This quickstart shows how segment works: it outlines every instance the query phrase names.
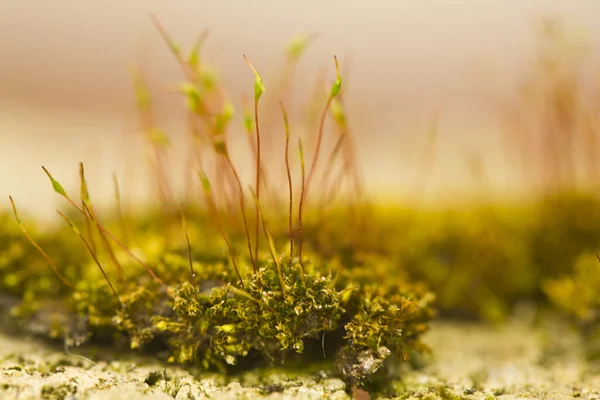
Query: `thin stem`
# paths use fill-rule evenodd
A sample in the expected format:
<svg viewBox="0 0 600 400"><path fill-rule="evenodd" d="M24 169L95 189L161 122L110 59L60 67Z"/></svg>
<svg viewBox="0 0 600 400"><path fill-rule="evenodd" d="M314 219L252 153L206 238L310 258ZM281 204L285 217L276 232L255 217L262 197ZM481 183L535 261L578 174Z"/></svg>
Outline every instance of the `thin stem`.
<svg viewBox="0 0 600 400"><path fill-rule="evenodd" d="M293 187L292 182L290 165L289 158L289 142L290 138L288 117L284 106L282 102L280 102L280 106L282 111L285 127L286 132L285 149L285 160L289 191L289 225L290 247L290 266L292 262L294 248L293 231Z"/></svg>
<svg viewBox="0 0 600 400"><path fill-rule="evenodd" d="M258 198L256 194L250 189L258 207L261 220L265 237L268 243L271 256L276 268L283 294L285 295L286 291L286 287L280 265L275 256L276 250L271 236L267 227L262 207Z"/></svg>
<svg viewBox="0 0 600 400"><path fill-rule="evenodd" d="M94 252L93 252L91 247L85 238L81 233L69 219L58 209L57 212L71 227L77 235L78 235L85 245L96 264L100 270L107 283L121 306L124 306L121 301L118 293L112 284L105 271Z"/></svg>
<svg viewBox="0 0 600 400"><path fill-rule="evenodd" d="M256 159L257 157L257 150L255 141L252 135L254 133L251 126L246 126L247 137L253 157ZM269 192L269 182L267 178L266 171L261 161L260 169L261 183L267 193ZM246 97L243 101L245 110L247 107L246 105L247 101Z"/></svg>
<svg viewBox="0 0 600 400"><path fill-rule="evenodd" d="M121 231L124 243L128 244L129 240L128 239L127 229L123 215L121 198L118 181L116 174L113 174L113 182L115 194L115 198L117 210L117 213L119 220Z"/></svg>
<svg viewBox="0 0 600 400"><path fill-rule="evenodd" d="M332 102L334 98L331 94L328 98L326 105L321 117L318 136L315 151L314 157L311 166L306 183L306 187L305 196L308 194L308 190L314 174L316 169L317 164L319 159L320 151L322 145L322 141L324 130L324 126L327 114Z"/></svg>
<svg viewBox="0 0 600 400"><path fill-rule="evenodd" d="M258 110L260 98L265 90L264 85L259 73L247 57L243 55L246 62L255 75L254 98L254 114L257 150L256 157L256 175L255 182L257 199L260 200L260 194L261 148L261 144L259 124L259 115ZM255 206L255 217L256 223L255 236L256 240L255 247L255 254L258 258L259 240L259 214L258 205Z"/></svg>
<svg viewBox="0 0 600 400"><path fill-rule="evenodd" d="M324 204L328 204L332 203L339 191L345 178L348 176L346 172L347 167L345 163L335 176L330 187L325 187L323 193L324 191Z"/></svg>
<svg viewBox="0 0 600 400"><path fill-rule="evenodd" d="M204 188L204 193L206 202L209 209L209 213L218 229L228 248L233 265L236 273L240 281L241 288L245 287L235 258L235 254L232 246L230 241L227 236L220 220L218 212L215 204L209 189ZM205 178L205 176L202 172L201 176ZM250 250L251 252L251 245Z"/></svg>
<svg viewBox="0 0 600 400"><path fill-rule="evenodd" d="M299 203L298 220L299 248L299 261L301 268L303 268L302 259L303 238L302 221L302 216L303 206L305 195L305 167L304 156L301 139L299 137L298 141L299 145L299 151L300 157L302 178L301 185L301 194Z"/></svg>
<svg viewBox="0 0 600 400"><path fill-rule="evenodd" d="M49 256L37 243L30 235L24 226L17 212L16 206L12 197L13 196L9 196L10 201L13 209L14 214L20 229L33 246L38 250L50 265L55 275L60 279L62 283L74 290L76 290L74 285L69 282L59 271L55 264Z"/></svg>
<svg viewBox="0 0 600 400"><path fill-rule="evenodd" d="M141 131L144 133L146 141L154 153L152 163L153 173L152 177L154 180L158 194L161 200L164 211L168 211L173 195L172 189L168 180L168 175L166 171L168 160L161 143L157 142L156 134L161 132L156 128L155 113L155 109L149 87L142 74L140 69L136 68L132 72L138 107L140 126Z"/></svg>
<svg viewBox="0 0 600 400"><path fill-rule="evenodd" d="M256 261L253 254L250 235L246 215L245 204L245 200L243 192L243 188L238 174L228 153L227 152L224 156L230 168L234 175L234 177L238 186L239 196L239 201L242 214L247 241L249 253L255 274L257 272L257 268Z"/></svg>
<svg viewBox="0 0 600 400"><path fill-rule="evenodd" d="M188 65L182 55L180 50L175 43L171 38L164 27L161 22L156 15L152 14L151 18L153 22L161 37L167 45L172 53L183 68L185 66Z"/></svg>
<svg viewBox="0 0 600 400"><path fill-rule="evenodd" d="M165 288L166 291L172 298L173 296L169 288L156 274L149 266L140 259L124 244L109 231L101 225L100 229L111 239L120 247L134 260L144 268L151 276L155 281Z"/></svg>
<svg viewBox="0 0 600 400"><path fill-rule="evenodd" d="M347 163L348 167L352 172L357 202L360 201L367 201L364 192L362 175L360 169L358 165L357 158L353 136L351 134L349 130L346 135L348 136L348 140L345 148Z"/></svg>
<svg viewBox="0 0 600 400"><path fill-rule="evenodd" d="M193 268L192 253L191 245L187 229L187 226L184 211L184 204L182 203L181 202L180 211L181 209L182 226L187 244L188 250L188 258L190 269L193 284L194 283L195 283L196 274Z"/></svg>
<svg viewBox="0 0 600 400"><path fill-rule="evenodd" d="M83 165L84 164L80 163L80 178L82 187L81 194L81 207L76 204L75 201L70 198L60 183L54 179L47 169L43 165L42 168L51 181L55 191L65 198L69 203L87 219L91 219L95 224L100 234L101 241L111 260L116 267L122 278L123 271L122 267L118 262L110 245L103 234L100 228L100 224L96 214L90 201L84 174ZM95 249L86 241L87 244L94 255L96 255ZM70 224L73 228L73 224L69 221Z"/></svg>
<svg viewBox="0 0 600 400"><path fill-rule="evenodd" d="M190 60L185 59L181 50L177 44L172 39L156 15L152 14L151 18L159 34L177 61L183 73L192 81L197 81L198 74ZM203 31L196 39L192 47L191 53L192 52L198 55L209 34L209 31Z"/></svg>
<svg viewBox="0 0 600 400"><path fill-rule="evenodd" d="M138 258L122 243L113 235L109 231L103 227L96 217L94 220L96 226L100 233L102 238L106 239L104 234L108 236L127 252L132 258L142 265L155 280L162 285L169 291L168 287L161 281L151 269ZM80 207L62 190L58 191L67 201L70 204L79 212L85 216L87 208L85 209ZM42 166L43 169L53 183L53 186L56 182L46 168ZM67 219L67 221L72 228L78 232L70 220Z"/></svg>
<svg viewBox="0 0 600 400"><path fill-rule="evenodd" d="M86 228L90 245L95 255L96 253L97 255L97 250L94 239L93 234L93 227L91 219L92 219L91 215L86 211L85 212L85 207L83 199L81 202L82 206L83 209L84 207L84 217L86 225Z"/></svg>
<svg viewBox="0 0 600 400"><path fill-rule="evenodd" d="M100 235L101 241L105 250L108 254L111 261L116 268L119 274L120 279L123 280L124 276L124 269L118 261L111 246L106 237L100 228L99 220L93 207L91 203L87 203L84 201L82 201L83 211L87 214L89 214L91 220L96 226Z"/></svg>
<svg viewBox="0 0 600 400"><path fill-rule="evenodd" d="M257 201L258 199L260 202L260 182L261 160L261 146L259 124L258 104L259 100L257 99L254 106L255 121L256 139L257 150L256 161L256 176L255 180ZM255 216L256 223L255 236L256 240L255 243L255 250L254 254L258 255L259 243L259 207L260 206L256 205Z"/></svg>
<svg viewBox="0 0 600 400"><path fill-rule="evenodd" d="M327 165L322 175L320 185L326 188L327 186L327 182L333 169L333 163L334 163L343 143L347 136L345 133L342 133L338 139L334 148L331 153L327 163Z"/></svg>
<svg viewBox="0 0 600 400"><path fill-rule="evenodd" d="M84 215L86 224L86 228L88 235L88 239L94 254L97 254L97 250L94 239L93 234L92 216L85 209L85 202L89 200L89 193L86 180L85 179L83 163L80 162L79 165L80 187L80 199L82 208L86 211Z"/></svg>

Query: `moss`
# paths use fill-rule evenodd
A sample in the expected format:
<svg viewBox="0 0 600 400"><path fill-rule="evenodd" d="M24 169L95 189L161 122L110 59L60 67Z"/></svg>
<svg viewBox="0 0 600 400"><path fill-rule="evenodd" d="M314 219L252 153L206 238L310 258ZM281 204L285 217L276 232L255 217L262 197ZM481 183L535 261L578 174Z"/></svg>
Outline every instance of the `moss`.
<svg viewBox="0 0 600 400"><path fill-rule="evenodd" d="M474 317L501 322L520 301L540 301L542 291L590 332L597 332L600 299L597 294L600 278L592 256L600 234L600 202L595 195L568 190L544 195L533 201L511 205L492 204L431 210L375 207L364 200L353 148L344 142L350 131L342 100L343 88L338 59L334 57L336 79L325 93L312 161L306 170L302 140L297 141L301 182L293 183L290 164L290 128L285 106L281 103L286 145L279 156L285 160L289 197L281 199L271 189L274 185L261 160L260 98L266 90L262 77L246 57L254 77L254 110L244 110L244 124L254 158L256 177L249 192L245 188L228 145L234 109L214 71L199 55L199 43L186 56L156 19L156 26L185 74L179 87L190 121L199 121L202 131L192 127L188 193L203 193L205 206L193 203L179 209L169 177L169 135L155 123L153 93L139 70L133 76L142 132L155 157L151 163L158 208L123 213L117 189L114 213L99 212L94 205L81 163L79 198L71 198L66 189L44 168L52 187L71 208L61 215L67 225L40 232L22 221L11 197L16 224L8 223L8 216L0 215L0 289L19 303L9 307L11 327L62 340L71 347L92 341L154 354L165 361L233 373L248 366L321 362L325 358L358 397L383 380L392 365L429 350L421 339L434 315L434 300L444 316ZM318 169L325 121L332 116L339 146L332 150L326 165ZM149 386L166 385L169 393L177 393L180 382L155 371L144 379ZM352 184L337 189L349 202L330 202L331 187L348 179ZM461 398L445 386L430 390L430 398ZM288 63L297 63L300 52L297 42L290 51ZM483 377L473 376L473 389L481 389ZM281 384L265 385L264 392L282 390ZM339 168L343 172L335 179L329 174ZM263 131L263 142L274 136ZM319 186L312 177L322 175Z"/></svg>
<svg viewBox="0 0 600 400"><path fill-rule="evenodd" d="M166 287L153 280L142 266L121 250L114 250L127 274L126 281L116 281L120 295L115 299L93 262L83 261L76 275L70 261L60 265L61 271L71 279L83 278L76 282L77 292L70 292L60 286L41 258L29 252L15 251L15 256L27 257L40 273L27 279L21 289L22 302L12 313L18 321L37 321L51 337L65 337L77 344L87 340L107 340L142 349L170 349L168 357L174 362L192 362L198 357L207 367L227 368L228 362L255 355L279 362L285 361L287 352L294 353L324 336L335 338L338 332L347 337L337 344L327 340L329 354L340 349L338 369L343 375L344 364L357 376L358 357L382 361L385 351L378 355L379 346L388 348L402 360L405 355L401 346L421 348L417 342L401 336L401 345L390 343L376 346L377 340L368 332L374 325L383 331L402 324L403 318L418 325L419 318L402 306L404 301L423 301L421 309L430 313L422 317L422 327L434 315L429 311L432 300L426 288L408 282L419 279L435 289L438 304L445 313L469 310L490 319L505 315L516 301L535 298L542 289L538 282L556 273L536 265L534 255L540 242L527 237L536 237L542 228L530 229L547 221L536 215L547 215L545 210L520 221L512 220L523 213L505 207L491 213L436 213L402 210L371 216L367 238L383 237L378 247L367 243L324 251L319 242L329 236L322 236L316 241L308 240L305 252L306 280L300 279L297 261L294 267L289 267L289 258L278 256L288 287L299 290L283 296L275 266L266 252L261 257L261 272L254 276L250 261L243 257L238 260L246 288L240 287L230 261L208 223L207 215L197 211L190 212L199 223L187 223L194 250L193 265L195 281L190 280L188 253L182 243L166 241L148 221L155 217L140 218L139 227L130 226L132 233L139 238L134 249L165 283ZM555 303L582 318L595 312L591 289L576 286L574 281L591 282L595 255L589 254L586 274L577 266L571 280L547 280L543 288ZM294 302L304 295L331 305L329 320L322 316L314 331L300 329L304 322L287 318L288 308L272 311L255 301L262 299L261 289L271 292L283 306L288 295ZM261 344L244 339L257 321L235 319L241 309L263 313L274 321L281 318L294 327L292 333L269 330L268 340ZM86 258L84 250L70 240L69 232L47 233L59 242L65 239L73 260ZM274 224L273 236L277 247L286 246L286 231ZM320 293L319 278L329 282L329 300L310 294L313 290ZM238 253L244 249L244 236L233 227L234 245ZM433 255L445 251L454 254L444 265L435 260ZM373 310L388 310L398 306L397 318ZM385 238L400 236L400 231L404 232L405 241L392 243ZM572 286L571 295L551 283ZM547 236L564 225L546 226ZM54 243L43 234L36 234L41 243ZM339 226L333 214L325 227ZM29 245L16 235L14 241L24 248ZM233 324L239 330L232 335L225 331ZM51 252L62 259L60 245ZM228 309L216 309L217 301L223 302ZM311 226L309 221L304 237L310 238ZM521 210L536 210L534 201L532 206L522 206ZM371 327L360 332L356 324ZM591 228L585 234L593 237L595 231ZM213 345L219 345L218 353L213 353ZM575 209L564 199L563 206ZM348 347L352 349L352 358L347 356ZM419 337L424 330L418 330L414 336ZM338 245L346 240L340 236ZM11 274L7 268L2 276ZM102 256L103 264L110 261ZM335 238L328 241L335 246Z"/></svg>
<svg viewBox="0 0 600 400"><path fill-rule="evenodd" d="M424 221L416 221L424 227L412 230L398 257L412 278L428 282L436 293L438 298L438 304L444 311L480 316L493 321L499 321L509 314L514 303L535 291L536 270L531 265L525 236L527 225L515 226L509 211L500 209L489 211L477 210L460 210L424 216Z"/></svg>
<svg viewBox="0 0 600 400"><path fill-rule="evenodd" d="M443 317L480 318L495 322L502 322L520 302L544 303L545 299L542 282L547 279L560 277L572 271L578 257L598 250L600 233L600 202L597 195L586 191L563 190L538 195L526 200L505 203L491 202L483 205L466 203L450 207L441 206L431 209L403 206L371 208L367 223L359 229L346 229L350 222L340 209L334 209L324 224L318 219L308 219L306 225L307 237L313 247L325 257L336 257L351 265L366 265L367 273L383 273L407 281L425 282L436 295L436 305ZM376 266L367 260L378 258L386 267Z"/></svg>
<svg viewBox="0 0 600 400"><path fill-rule="evenodd" d="M600 360L600 295L598 291L600 284L600 259L597 254L581 254L575 265L572 273L561 278L548 279L544 283L544 289L551 302L559 309L563 311L576 325L584 338L587 356L591 359Z"/></svg>
<svg viewBox="0 0 600 400"><path fill-rule="evenodd" d="M391 211L388 219L374 213L367 231L384 240L377 247L370 244L320 252L324 247L308 239L305 254L305 277L301 278L298 260L290 268L288 256L277 256L289 293L283 294L276 267L266 251L261 257L259 271L255 276L249 259L242 257L237 260L244 277L244 289L238 282L230 260L202 212L190 212L198 223L187 223L194 250L192 264L196 277L191 280L188 255L182 242L165 240L147 220L155 217L140 218L139 227L129 227L139 243L134 249L164 282L165 287L150 277L145 269L124 251L114 250L128 276L120 282L115 271L110 272L120 293L117 301L92 261L81 262L76 275L70 261L60 265L61 271L76 282L76 292L62 288L40 257L21 251L13 254L28 258L40 273L26 279L21 289L22 303L11 312L16 321L35 321L38 327L46 326L46 335L79 343L91 340L124 343L129 347L143 351L155 349L173 362L195 363L198 359L207 368L229 369L229 364L256 357L281 363L308 345L313 359L319 358L321 346L314 346L325 334L328 354L338 353L336 363L338 370L349 382L370 380L360 371L375 372L377 366L386 367L386 348L401 360L415 349L423 350L422 345L407 334L414 328L414 338L420 338L433 314L431 308L433 298L425 286L409 282L417 278L436 289L437 303L445 313L470 312L491 319L504 315L516 301L535 298L542 289L537 282L554 273L534 264L537 242L526 235L543 219L535 214L517 223L512 218L522 213L500 208L493 213L442 213ZM553 302L583 321L594 315L596 305L593 291L594 253L582 258L571 278L547 280L543 288ZM49 232L56 242L66 239L73 260L86 258L85 252L61 228L57 233ZM294 310L292 303L300 304L314 315L314 330ZM277 247L286 246L286 231L274 224L273 236ZM234 245L238 254L244 247L244 235L233 227ZM439 264L432 255L444 250L454 254L446 264ZM265 341L249 340L250 332L264 331ZM272 311L264 301L262 291L270 293L268 301L282 306ZM400 231L404 232L405 241L395 244L384 238L400 236ZM271 322L261 329L259 319L245 319L262 315ZM315 313L314 304L328 305L327 313ZM36 234L41 243L55 243L43 234ZM276 331L276 321L282 321L288 329ZM326 226L336 226L336 216L332 215ZM29 244L15 235L15 242L25 247ZM68 259L58 253L60 246L51 251L59 259ZM365 359L374 362L365 370ZM101 256L101 263L109 263L108 257ZM522 210L537 209L533 206L522 206ZM1 275L11 274L9 267ZM486 304L499 304L488 309ZM591 228L586 235L594 235Z"/></svg>
<svg viewBox="0 0 600 400"><path fill-rule="evenodd" d="M388 357L393 354L406 361L410 358L410 354L415 351L420 352L429 350L420 340L421 336L428 329L427 322L434 316L430 304L431 298L428 293L421 297L417 293L412 293L401 287L375 288L366 287L365 292L360 294L364 297L357 312L345 326L345 339L349 342L341 349L338 363L338 367L346 379L355 384L360 384L373 375L381 368Z"/></svg>
<svg viewBox="0 0 600 400"><path fill-rule="evenodd" d="M600 199L595 193L566 190L552 193L543 197L539 202L537 208L537 223L533 228L531 245L533 262L543 268L544 276L557 278L571 271L578 258L584 253L597 251L600 244Z"/></svg>
<svg viewBox="0 0 600 400"><path fill-rule="evenodd" d="M576 263L572 274L556 279L548 279L544 285L544 289L551 300L559 307L571 315L579 322L585 325L593 325L599 322L600 297L597 289L600 285L600 261L596 254L591 253L580 256Z"/></svg>
<svg viewBox="0 0 600 400"><path fill-rule="evenodd" d="M259 101L266 88L259 73L246 57L246 61L255 75L254 120L244 121L252 139L250 144L256 158L256 179L249 191L254 201L251 205L228 148L228 134L234 110L231 102L220 93L214 97L216 81L207 78L207 69L194 48L188 60L156 19L155 24L185 73L181 88L191 120L202 120L211 154L200 157L212 163L217 176L209 177L194 156L190 161L190 170L197 170L206 207L192 205L177 211L168 174L168 135L153 123L154 101L140 70L133 76L143 132L156 157L151 166L161 207L142 216L122 214L118 196L114 218L106 218L97 211L91 198L83 164L79 163L79 199L73 199L52 173L42 166L54 191L70 205L70 212L59 212L67 227L44 235L26 228L11 197L14 215L25 236L13 243L0 267L0 284L21 296L21 303L11 311L14 319L26 325L35 322L44 334L77 345L87 341L104 342L133 350L155 352L166 361L228 372L240 364L282 364L291 360L319 360L326 356L325 337L329 332L328 351L336 357L341 375L354 386L362 385L381 368L392 353L401 361L426 347L419 341L433 315L430 292L394 272L393 264L366 249L363 259L347 256L347 250L327 255L316 246L304 248L303 217L309 215L307 199L318 166L324 129L322 122L311 163L306 171L301 139L298 144L302 177L297 205L297 227L293 227L295 210L289 154L290 133L285 106L281 105L286 131L285 158L289 190L289 209L263 208L268 200L260 187L268 184L261 160ZM338 98L343 92L338 59L334 57L336 75L320 120L325 121L333 104L337 122L346 130L344 111ZM353 163L352 149L342 151L342 162ZM371 264L379 272L372 276L360 271ZM326 168L337 168L335 149ZM360 222L351 228L353 238L359 237ZM33 257L25 248L38 250L42 259ZM247 215L252 204L255 217L251 221ZM297 62L298 51L292 52L290 62ZM156 375L148 376L150 383L156 383ZM196 147L197 132L192 132ZM197 155L206 150L197 147Z"/></svg>
<svg viewBox="0 0 600 400"><path fill-rule="evenodd" d="M361 275L359 266L347 268L334 260L312 263L306 259L301 267L297 258L278 257L279 270L273 260L260 260L261 266L254 274L248 259L238 263L246 277L239 283L228 259L205 258L196 245L198 257L192 258L193 280L189 279L189 261L184 252L171 245L161 252L151 253L146 257L155 272L161 276L163 284L149 277L145 269L130 260L119 251L115 253L128 273L126 280L114 282L119 294L118 300L92 262L82 264L80 274L88 277L76 282L74 291L48 304L44 293L26 291L20 306L14 309L13 316L17 321L34 319L48 325L47 334L77 344L89 341L109 341L116 344L125 342L133 350L166 349L168 362L198 364L205 368L225 370L245 359L257 358L279 363L285 362L289 354L303 354L308 342L311 351L327 332L344 337L342 341L328 343L328 352L334 354L339 348L340 372L348 381L362 382L379 368L364 369L359 375L342 372L353 362L364 359L365 353L383 346L390 350L377 352L381 362L393 351L400 359L407 359L410 352L424 350L418 339L426 331L427 322L433 315L430 306L431 295L424 289L396 280L386 282L388 266L376 257L368 259L365 264L379 264L379 273L373 276ZM318 359L321 353L306 355L310 359ZM317 253L307 253L311 259L319 260Z"/></svg>

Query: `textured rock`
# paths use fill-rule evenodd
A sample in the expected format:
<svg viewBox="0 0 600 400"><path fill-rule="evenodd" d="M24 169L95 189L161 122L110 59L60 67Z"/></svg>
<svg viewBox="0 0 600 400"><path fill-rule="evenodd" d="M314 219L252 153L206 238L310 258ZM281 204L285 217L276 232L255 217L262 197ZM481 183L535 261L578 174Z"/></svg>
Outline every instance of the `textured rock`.
<svg viewBox="0 0 600 400"><path fill-rule="evenodd" d="M435 353L430 359L421 360L422 367L415 370L401 369L402 379L394 384L395 393L392 397L413 399L570 399L576 397L584 399L600 399L600 370L584 360L578 339L565 325L555 324L534 328L522 321L510 323L498 328L476 324L437 323L426 338ZM152 360L119 356L105 353L96 355L97 363L75 354L48 347L40 342L24 338L0 336L0 398L5 399L207 399L251 399L261 397L272 399L349 399L344 383L323 373L317 374L301 373L277 369L256 371L229 378L171 366L166 367Z"/></svg>

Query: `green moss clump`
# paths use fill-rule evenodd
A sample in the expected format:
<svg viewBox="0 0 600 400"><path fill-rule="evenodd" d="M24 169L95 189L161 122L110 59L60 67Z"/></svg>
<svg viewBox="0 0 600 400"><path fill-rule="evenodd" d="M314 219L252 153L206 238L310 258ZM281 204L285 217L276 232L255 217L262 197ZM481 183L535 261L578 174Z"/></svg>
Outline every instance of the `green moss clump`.
<svg viewBox="0 0 600 400"><path fill-rule="evenodd" d="M509 314L515 303L535 292L537 272L531 265L527 244L526 224L517 225L507 210L476 210L472 211L460 210L452 210L442 213L425 214L414 222L417 226L409 232L405 244L396 249L396 258L400 268L405 268L412 279L428 282L437 295L439 306L443 312L453 315L482 317L492 321L499 321Z"/></svg>
<svg viewBox="0 0 600 400"><path fill-rule="evenodd" d="M552 304L569 316L579 329L585 341L588 355L590 359L600 359L600 290L600 259L597 254L585 254L579 257L571 274L559 278L547 279L544 283L544 289Z"/></svg>
<svg viewBox="0 0 600 400"><path fill-rule="evenodd" d="M324 224L315 219L306 223L311 245L326 257L342 257L349 265L362 265L365 259L376 257L389 265L384 268L384 273L401 276L406 281L425 282L436 295L436 306L444 317L477 318L495 322L502 322L520 302L527 302L542 305L546 302L542 281L571 273L577 259L587 253L597 251L600 237L600 200L596 194L569 190L563 190L541 195L530 200L516 203L465 204L453 207L431 209L400 207L390 209L374 208L367 223L356 230L347 228L347 218L334 209Z"/></svg>
<svg viewBox="0 0 600 400"><path fill-rule="evenodd" d="M537 221L532 230L532 241L530 245L533 263L543 271L543 276L554 277L559 277L571 271L578 258L586 253L597 251L600 243L600 197L593 192L589 193L572 191L561 191L544 196L538 203L536 209L537 213L536 217Z"/></svg>
<svg viewBox="0 0 600 400"><path fill-rule="evenodd" d="M62 185L43 167L55 192L70 205L71 213L59 213L72 233L56 260L42 249L66 238L62 231L33 236L26 231L13 201L14 216L27 238L51 267L39 273L40 260L31 265L23 260L30 253L17 249L0 271L2 286L13 285L15 295L22 295L20 305L14 308L13 317L26 324L34 322L50 337L62 337L71 344L97 340L132 349L158 352L168 362L199 365L224 371L246 359L280 364L293 354L313 361L325 355L324 334L332 333L328 351L336 353L342 376L355 387L365 385L391 353L403 360L426 347L419 341L433 315L430 294L396 275L390 264L375 255L368 255L366 262L346 257L347 250L325 255L316 248L304 248L303 217L307 214L305 202L316 174L324 131L322 122L310 168L306 169L301 139L297 144L302 176L300 193L294 195L289 154L290 130L285 105L281 104L285 135L285 162L289 192L289 208L263 211L267 175L261 160L259 102L265 88L261 77L248 58L244 57L254 75L254 116L245 110L244 123L256 161L256 180L250 190L255 203L251 204L228 148L227 139L234 110L212 72L199 56L200 43L186 57L155 18L156 26L184 71L185 81L179 86L185 99L190 121L201 122L202 132L191 129L195 154L189 158L189 169L200 177L187 187L192 194L199 182L206 208L191 205L179 213L173 205L176 201L168 175L168 136L154 123L151 91L138 70L134 77L141 127L155 156L151 166L162 210L150 213L144 218L122 213L119 202L115 218L101 217L92 203L82 163L79 169L80 182L79 199L72 199ZM338 97L342 95L342 80L338 59L334 56L336 75L320 120L324 122L333 113L340 138L347 136L345 111ZM326 169L342 168L350 176L357 176L352 148L332 150ZM213 163L216 184L214 188L200 161ZM359 272L368 263L377 264L377 275ZM297 63L299 54L296 45L287 62ZM16 275L18 265L22 265L25 276ZM371 354L377 367L367 367ZM354 238L360 235L360 226L354 226ZM266 219L277 221L272 230ZM283 255L276 250L282 248L290 249ZM204 144L208 142L210 154L206 154ZM322 349L313 350L322 340ZM255 215L249 219L251 205ZM320 184L329 185L324 177Z"/></svg>
<svg viewBox="0 0 600 400"><path fill-rule="evenodd" d="M383 366L385 361L393 354L405 361L409 359L413 352L425 352L429 350L420 340L422 334L428 330L428 321L434 316L430 307L431 295L427 294L422 297L399 290L394 293L388 293L387 296L373 293L365 296L358 311L345 326L346 333L344 337L348 342L342 349L337 362L344 378L358 386L373 375Z"/></svg>
<svg viewBox="0 0 600 400"><path fill-rule="evenodd" d="M345 380L356 387L365 386L392 353L400 360L407 360L412 353L426 350L420 339L433 315L432 304L433 296L422 286L410 284L391 270L391 265L377 256L367 256L352 266L307 250L301 266L299 257L276 256L274 261L264 254L257 259L258 267L256 274L248 257L239 257L237 263L244 279L239 282L231 261L223 251L223 246L210 241L194 243L194 256L190 262L185 247L175 241L157 240L144 222L136 251L143 260L145 267L130 257L127 251L114 249L114 254L124 272L121 278L118 270L109 270L109 278L118 294L117 298L94 260L81 263L73 290L59 290L49 302L48 292L26 291L12 314L16 321L44 326L46 336L65 339L71 346L87 342L106 342L136 350L156 352L167 362L198 365L206 369L228 370L241 361L284 363L291 355L309 360L322 360L325 347L317 346L328 332L333 340L327 342L327 353L336 355L331 360ZM34 287L45 279L54 283L58 280L46 266L44 273L28 279L26 284ZM197 238L211 228L189 223L190 237ZM96 259L106 268L110 268L110 256L99 252ZM57 265L59 272L71 280L77 276L68 273L70 266ZM236 254L244 248L243 238L235 239ZM81 257L86 254L80 246L69 249ZM160 279L153 279L148 273L149 267ZM278 243L284 242L285 234L274 239Z"/></svg>
<svg viewBox="0 0 600 400"><path fill-rule="evenodd" d="M283 361L286 353L290 351L302 353L304 349L304 340L308 338L318 338L320 334L335 329L344 310L340 304L342 294L330 287L330 281L323 276L306 274L301 279L296 267L284 269L285 292L283 291L274 268L263 267L244 283L244 290L228 285L212 289L208 296L189 284L183 285L175 295L174 303L175 319L155 318L156 323L162 331L176 334L170 339L175 352L171 357L171 361L188 362L198 357L206 367L212 364L233 364L253 351L271 360ZM189 331L197 333L190 336ZM189 326L195 327L190 331Z"/></svg>
<svg viewBox="0 0 600 400"><path fill-rule="evenodd" d="M562 278L548 279L544 284L545 291L554 304L574 317L582 323L594 325L600 321L600 293L598 289L600 286L600 261L596 254L585 254L578 259L575 265L573 273Z"/></svg>

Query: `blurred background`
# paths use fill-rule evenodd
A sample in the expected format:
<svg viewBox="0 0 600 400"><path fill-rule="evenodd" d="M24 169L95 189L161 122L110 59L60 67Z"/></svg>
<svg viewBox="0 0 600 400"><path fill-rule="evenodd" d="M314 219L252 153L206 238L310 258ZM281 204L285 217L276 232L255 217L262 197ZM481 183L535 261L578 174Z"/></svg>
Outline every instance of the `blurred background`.
<svg viewBox="0 0 600 400"><path fill-rule="evenodd" d="M600 47L599 1L519 0L319 1L170 1L144 0L83 2L79 1L3 0L0 4L0 199L12 194L22 207L41 217L51 215L58 201L39 166L44 165L69 189L76 189L78 160L85 162L94 198L107 202L113 198L111 175L115 171L131 198L141 198L147 190L142 172L146 157L139 134L131 74L132 65L139 64L156 96L159 125L173 137L174 175L186 166L177 164L185 150L185 117L182 97L164 90L182 80L181 71L151 22L150 13L155 14L175 40L187 49L203 30L211 31L202 54L218 71L231 99L239 110L243 95L252 95L254 77L241 56L245 53L263 75L269 93L269 82L277 79L289 40L299 33L316 33L320 37L310 45L297 70L294 89L299 99L308 97L321 70L330 81L335 77L332 56L339 56L344 71L345 103L368 189L383 199L402 198L435 203L484 193L505 196L531 187L515 155L508 157L503 130L529 113L520 93L522 80L531 78L531 64L535 64L540 17L560 17L568 28L569 42L562 48L585 66L598 66L596 56ZM584 89L600 88L600 68L582 71ZM240 117L231 140L241 144L239 154L243 158L245 142ZM266 101L264 113L276 111L276 103ZM299 107L290 111L296 121L302 115Z"/></svg>

